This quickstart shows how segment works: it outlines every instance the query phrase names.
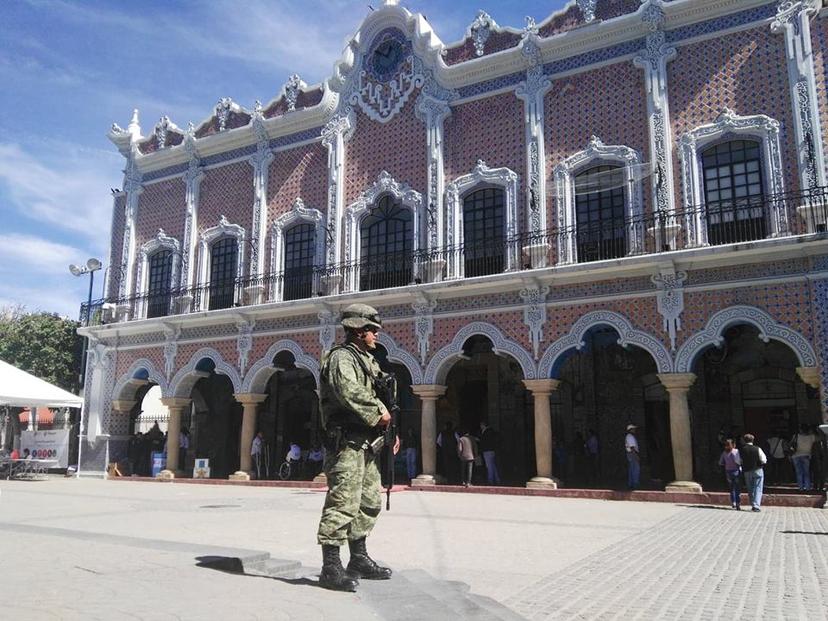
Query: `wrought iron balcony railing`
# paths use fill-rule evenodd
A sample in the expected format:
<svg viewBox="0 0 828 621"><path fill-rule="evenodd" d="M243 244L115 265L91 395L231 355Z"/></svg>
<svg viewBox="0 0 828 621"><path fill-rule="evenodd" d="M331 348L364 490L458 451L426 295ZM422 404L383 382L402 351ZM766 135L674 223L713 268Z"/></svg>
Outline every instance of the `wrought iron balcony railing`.
<svg viewBox="0 0 828 621"><path fill-rule="evenodd" d="M309 298L340 293L392 288L426 282L467 278L552 266L618 259L628 256L652 254L699 247L749 242L770 237L781 237L811 232L825 232L828 219L828 188L818 188L809 192L735 199L669 213L658 212L571 226L555 227L539 233L489 239L415 252L399 252L353 262L295 268L276 273L235 279L93 302L90 317L93 324L105 321L154 317ZM81 308L81 322L85 323L89 310L84 303Z"/></svg>

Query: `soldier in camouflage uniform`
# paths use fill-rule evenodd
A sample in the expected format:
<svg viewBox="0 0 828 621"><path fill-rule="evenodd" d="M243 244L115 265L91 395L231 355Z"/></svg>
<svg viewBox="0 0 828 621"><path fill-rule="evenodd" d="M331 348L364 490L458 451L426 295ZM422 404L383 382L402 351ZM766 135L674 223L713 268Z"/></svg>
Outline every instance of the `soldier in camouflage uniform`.
<svg viewBox="0 0 828 621"><path fill-rule="evenodd" d="M376 309L364 304L352 304L344 309L341 322L346 332L346 343L333 349L323 357L320 378L320 403L327 450L324 467L329 487L316 538L323 549L323 565L319 585L334 590L355 591L360 579L387 579L391 577L391 569L380 566L367 555L366 538L373 528L381 509L380 475L376 459L368 444L391 422L390 414L375 393L373 378L382 373L375 359L369 352L376 347L376 334L382 325ZM351 552L347 570L341 564L339 549L347 540Z"/></svg>

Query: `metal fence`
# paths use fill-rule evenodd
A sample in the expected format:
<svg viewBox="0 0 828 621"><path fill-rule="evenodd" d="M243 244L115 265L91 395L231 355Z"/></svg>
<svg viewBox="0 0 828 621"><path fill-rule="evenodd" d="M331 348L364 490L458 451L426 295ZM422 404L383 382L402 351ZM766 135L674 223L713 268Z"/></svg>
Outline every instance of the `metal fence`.
<svg viewBox="0 0 828 621"><path fill-rule="evenodd" d="M659 211L566 226L555 226L539 233L504 236L416 252L401 252L336 264L308 266L275 273L200 284L187 288L171 288L167 291L94 301L90 307L81 305L81 321L84 325L88 315L92 325L117 319L111 309L119 309L122 317L141 318L245 306L269 302L304 299L344 292L376 290L448 279L460 279L549 266L609 260L638 255L655 254L690 248L749 242L766 238L825 231L828 217L828 187L804 192L734 199L671 212Z"/></svg>

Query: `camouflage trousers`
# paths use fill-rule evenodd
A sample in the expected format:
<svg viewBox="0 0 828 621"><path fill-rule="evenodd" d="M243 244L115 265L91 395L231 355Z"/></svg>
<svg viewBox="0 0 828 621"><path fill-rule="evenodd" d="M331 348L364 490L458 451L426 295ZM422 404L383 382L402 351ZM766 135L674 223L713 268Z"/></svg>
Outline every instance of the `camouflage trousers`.
<svg viewBox="0 0 828 621"><path fill-rule="evenodd" d="M374 527L381 509L381 481L378 466L369 451L346 446L337 453L327 455L325 462L325 472L329 486L318 530L317 538L319 545L331 545L342 546L349 540L356 540L367 536Z"/></svg>

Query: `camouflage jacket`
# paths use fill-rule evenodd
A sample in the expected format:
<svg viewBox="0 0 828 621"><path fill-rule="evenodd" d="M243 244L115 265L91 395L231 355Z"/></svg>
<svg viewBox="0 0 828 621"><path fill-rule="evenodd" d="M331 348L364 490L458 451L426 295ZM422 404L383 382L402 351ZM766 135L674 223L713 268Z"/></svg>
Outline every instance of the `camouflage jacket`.
<svg viewBox="0 0 828 621"><path fill-rule="evenodd" d="M327 426L329 422L334 421L343 423L362 424L368 427L375 427L380 419L385 408L375 393L372 377L367 375L354 356L359 356L372 374L376 376L382 373L374 357L351 344L344 347L338 347L323 355L320 378L320 408L323 428Z"/></svg>

